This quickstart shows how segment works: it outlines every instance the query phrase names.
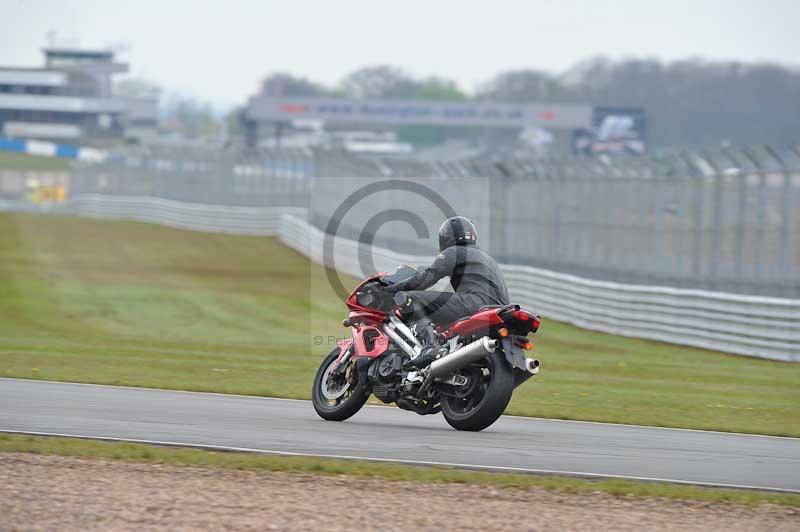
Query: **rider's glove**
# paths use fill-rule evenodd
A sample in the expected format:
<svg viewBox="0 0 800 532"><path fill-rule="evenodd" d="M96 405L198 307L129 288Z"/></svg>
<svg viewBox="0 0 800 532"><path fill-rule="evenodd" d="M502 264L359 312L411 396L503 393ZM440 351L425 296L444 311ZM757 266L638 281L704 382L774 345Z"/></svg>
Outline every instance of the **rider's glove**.
<svg viewBox="0 0 800 532"><path fill-rule="evenodd" d="M394 296L394 301L396 306L401 309L401 311L411 306L412 302L406 292L402 291L398 291Z"/></svg>

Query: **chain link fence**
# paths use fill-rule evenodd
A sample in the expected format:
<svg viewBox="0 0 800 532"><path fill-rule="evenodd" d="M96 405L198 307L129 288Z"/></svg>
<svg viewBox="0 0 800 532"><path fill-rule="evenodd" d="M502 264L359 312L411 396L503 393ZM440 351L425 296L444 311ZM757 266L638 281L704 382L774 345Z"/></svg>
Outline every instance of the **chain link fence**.
<svg viewBox="0 0 800 532"><path fill-rule="evenodd" d="M800 298L800 147L725 148L706 152L678 152L646 157L621 156L567 157L484 157L451 161L424 161L405 158L368 157L330 151L276 149L246 154L198 150L154 149L105 164L75 166L70 177L70 195L93 194L145 196L203 204L261 207L274 206L310 207L310 221L323 230L339 204L365 182L400 178L419 182L439 192L464 215L474 217L481 233L481 244L504 263L526 265L602 280L792 298ZM433 243L421 241L409 228L397 223L376 235L375 243L406 253L435 254ZM357 220L366 220L398 201L390 196L359 207ZM434 234L441 221L441 214L417 202L414 207ZM357 239L360 222L352 218L340 220L344 233Z"/></svg>
<svg viewBox="0 0 800 532"><path fill-rule="evenodd" d="M481 244L502 262L533 266L590 278L630 284L659 285L791 298L800 297L800 149L796 147L775 148L766 146L699 152L680 152L650 157L607 156L492 160L488 159L409 165L407 161L374 158L371 162L376 168L365 171L354 165L342 172L340 167L324 172L312 188L312 222L321 229L333 212L331 208L369 180L402 178L413 179L439 192L464 215L473 217L482 233ZM376 238L375 243L407 253L436 253L410 230L396 225ZM375 197L341 223L348 238L358 238L356 229L378 212L392 207L392 199ZM422 204L413 205L433 231L441 221L441 214ZM486 177L490 187L475 186L473 176Z"/></svg>
<svg viewBox="0 0 800 532"><path fill-rule="evenodd" d="M93 194L148 196L186 202L238 206L302 206L307 203L310 192L310 177L315 174L315 160L312 153L304 150L272 150L249 156L205 150L162 150L149 150L146 155L137 153L103 164L84 164L76 166L72 173L70 184L70 195Z"/></svg>

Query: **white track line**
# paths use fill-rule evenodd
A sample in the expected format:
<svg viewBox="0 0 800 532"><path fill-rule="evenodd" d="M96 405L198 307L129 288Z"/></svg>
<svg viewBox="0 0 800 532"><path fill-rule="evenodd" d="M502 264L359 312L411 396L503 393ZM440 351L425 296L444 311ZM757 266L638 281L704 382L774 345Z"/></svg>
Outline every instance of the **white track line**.
<svg viewBox="0 0 800 532"><path fill-rule="evenodd" d="M89 383L63 381L0 377L0 382L7 380L11 381L44 383L119 389L166 392L197 395L204 395L273 401L296 402L310 404L310 400L222 393L171 389ZM645 429L676 431L764 438L772 438L792 440L800 440L799 437L768 435L762 434L720 431L672 427L654 426L568 419L544 418L530 416L504 415L502 417L522 420L561 423L587 424L617 427L627 427ZM366 404L365 407L374 408L396 408L389 405L382 405Z"/></svg>
<svg viewBox="0 0 800 532"><path fill-rule="evenodd" d="M205 444L126 438L81 435L57 433L0 429L0 433L7 433L40 436L75 438L104 441L137 443L144 444L237 452L257 453L264 454L346 460L353 460L403 464L419 466L445 467L462 469L517 473L552 475L605 479L605 478L667 483L708 487L765 491L785 493L800 493L800 490L759 486L701 482L674 479L605 474L583 472L481 465L428 461L422 461L343 455L307 453Z"/></svg>

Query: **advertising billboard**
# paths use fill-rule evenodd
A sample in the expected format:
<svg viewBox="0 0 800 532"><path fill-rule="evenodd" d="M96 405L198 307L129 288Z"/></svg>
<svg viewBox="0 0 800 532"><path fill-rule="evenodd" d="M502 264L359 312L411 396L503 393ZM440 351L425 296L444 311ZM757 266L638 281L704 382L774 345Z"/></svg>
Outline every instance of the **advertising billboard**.
<svg viewBox="0 0 800 532"><path fill-rule="evenodd" d="M494 127L537 127L559 129L587 128L591 126L592 107L585 104L525 104L482 102L445 102L414 100L356 100L325 98L270 98L259 95L251 98L246 109L247 119L262 122L288 122L298 120L314 120L330 123L365 124L471 126Z"/></svg>

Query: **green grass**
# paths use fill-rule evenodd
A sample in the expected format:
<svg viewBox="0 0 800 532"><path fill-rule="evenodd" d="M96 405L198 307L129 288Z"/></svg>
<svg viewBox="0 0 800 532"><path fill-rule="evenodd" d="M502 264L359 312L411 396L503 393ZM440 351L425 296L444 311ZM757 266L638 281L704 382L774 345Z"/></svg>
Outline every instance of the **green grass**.
<svg viewBox="0 0 800 532"><path fill-rule="evenodd" d="M182 231L147 224L93 221L71 217L1 214L0 219L0 376L128 385L299 398L309 398L312 378L322 356L332 347L314 345L313 336L343 335L344 307L327 288L323 271L273 239ZM720 354L702 350L592 332L544 319L534 353L543 362L541 374L516 390L509 414L796 436L800 435L800 365Z"/></svg>
<svg viewBox="0 0 800 532"><path fill-rule="evenodd" d="M54 157L37 156L0 150L0 169L55 171L66 171L69 167L67 160Z"/></svg>
<svg viewBox="0 0 800 532"><path fill-rule="evenodd" d="M195 449L151 446L140 444L0 434L0 452L19 452L93 458L115 459L142 463L165 464L179 466L216 467L239 470L298 472L332 475L340 474L389 480L431 483L456 483L511 488L540 488L571 493L581 493L601 491L615 495L669 498L745 504L769 503L800 507L800 495L771 493L745 490L722 489L655 482L645 482L614 479L596 480L554 476L479 472L437 467L420 467L387 463L325 459L306 457L288 457L254 453L213 452Z"/></svg>

